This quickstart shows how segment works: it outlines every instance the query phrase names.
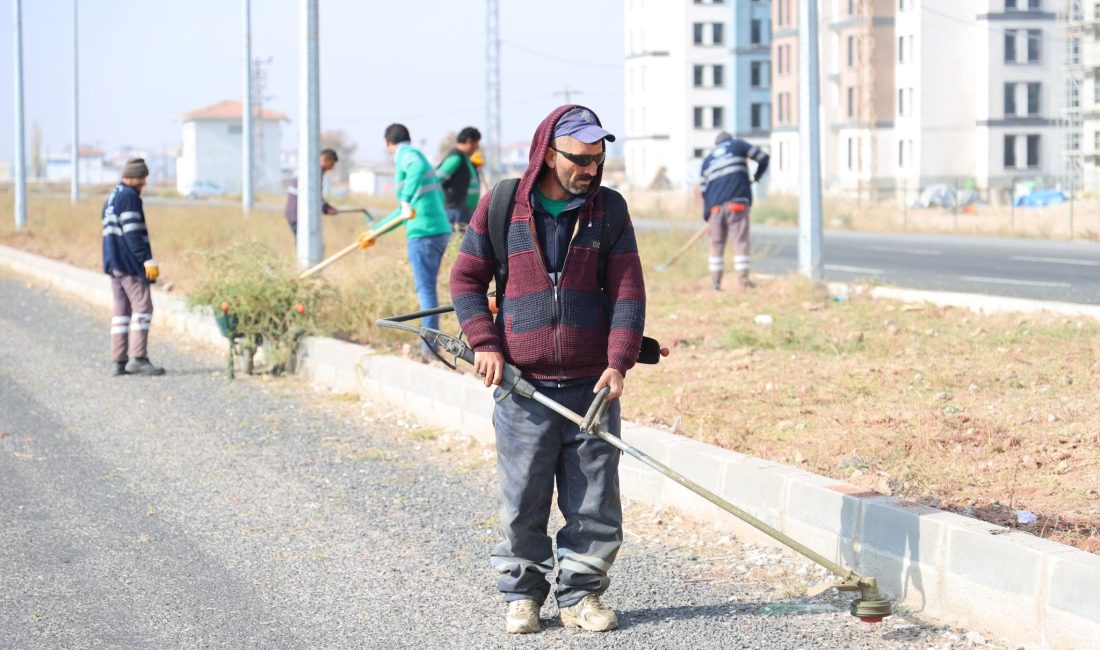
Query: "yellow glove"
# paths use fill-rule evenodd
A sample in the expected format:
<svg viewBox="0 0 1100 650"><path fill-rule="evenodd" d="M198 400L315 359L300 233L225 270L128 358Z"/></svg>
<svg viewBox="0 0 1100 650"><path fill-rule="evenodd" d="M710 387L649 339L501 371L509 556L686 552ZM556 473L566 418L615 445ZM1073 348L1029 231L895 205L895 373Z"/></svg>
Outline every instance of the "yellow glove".
<svg viewBox="0 0 1100 650"><path fill-rule="evenodd" d="M159 276L159 266L153 258L144 263L145 274L150 283L155 283Z"/></svg>
<svg viewBox="0 0 1100 650"><path fill-rule="evenodd" d="M474 153L470 158L471 163L476 167L481 167L484 163L484 158L482 152L479 150L474 152Z"/></svg>
<svg viewBox="0 0 1100 650"><path fill-rule="evenodd" d="M358 236L357 241L360 249L367 249L375 244L377 235L372 231L366 231Z"/></svg>

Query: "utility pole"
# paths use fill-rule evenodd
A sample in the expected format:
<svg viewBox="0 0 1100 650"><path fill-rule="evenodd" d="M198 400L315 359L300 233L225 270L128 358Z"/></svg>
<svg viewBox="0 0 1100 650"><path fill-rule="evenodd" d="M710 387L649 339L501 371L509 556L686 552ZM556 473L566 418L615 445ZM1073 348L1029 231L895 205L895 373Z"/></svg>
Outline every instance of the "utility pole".
<svg viewBox="0 0 1100 650"><path fill-rule="evenodd" d="M299 264L302 268L312 267L321 261L323 254L321 215L321 172L319 164L320 145L319 92L318 0L300 0L300 26L299 101L298 181L297 208L298 219L297 238L297 253Z"/></svg>
<svg viewBox="0 0 1100 650"><path fill-rule="evenodd" d="M799 195L799 232L798 241L799 273L818 280L823 278L822 250L823 246L821 199L819 116L818 111L820 104L818 30L818 0L804 0L799 3L799 120L801 184Z"/></svg>
<svg viewBox="0 0 1100 650"><path fill-rule="evenodd" d="M487 22L486 43L486 130L489 142L489 159L488 163L490 180L495 180L502 171L501 158L502 154L501 139L501 115L500 100L501 84L500 61L499 10L498 0L486 0Z"/></svg>
<svg viewBox="0 0 1100 650"><path fill-rule="evenodd" d="M17 230L24 230L27 225L25 167L25 145L24 120L22 45L21 0L13 0L13 26L14 36L13 40L14 52L13 60L14 66L13 82L14 86L14 154L13 158L14 208L15 226Z"/></svg>
<svg viewBox="0 0 1100 650"><path fill-rule="evenodd" d="M251 38L250 0L243 0L242 4L243 16L243 60L244 66L243 83L242 137L243 141L242 154L242 209L247 214L252 208L254 203L253 192L253 108Z"/></svg>
<svg viewBox="0 0 1100 650"><path fill-rule="evenodd" d="M563 96L563 100L565 105L572 104L571 98L573 94L584 94L580 91L569 87L571 86L565 85L562 91L556 91L553 93L555 96L559 95Z"/></svg>
<svg viewBox="0 0 1100 650"><path fill-rule="evenodd" d="M80 150L79 137L79 122L78 63L79 59L78 52L78 17L77 10L78 0L73 0L73 84L72 129L71 174L71 203L75 205L79 200L80 196L79 183L79 154Z"/></svg>

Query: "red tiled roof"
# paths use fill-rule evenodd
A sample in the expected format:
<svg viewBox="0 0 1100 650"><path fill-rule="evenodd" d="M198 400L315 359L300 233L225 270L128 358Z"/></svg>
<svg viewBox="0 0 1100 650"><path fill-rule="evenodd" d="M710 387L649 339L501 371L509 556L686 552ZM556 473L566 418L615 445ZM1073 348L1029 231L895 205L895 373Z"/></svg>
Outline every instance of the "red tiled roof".
<svg viewBox="0 0 1100 650"><path fill-rule="evenodd" d="M178 117L183 121L206 120L240 120L243 115L242 102L235 100L225 100L215 104L187 112ZM254 108L254 117L258 118L284 121L288 119L286 115L272 110L264 109L257 112Z"/></svg>

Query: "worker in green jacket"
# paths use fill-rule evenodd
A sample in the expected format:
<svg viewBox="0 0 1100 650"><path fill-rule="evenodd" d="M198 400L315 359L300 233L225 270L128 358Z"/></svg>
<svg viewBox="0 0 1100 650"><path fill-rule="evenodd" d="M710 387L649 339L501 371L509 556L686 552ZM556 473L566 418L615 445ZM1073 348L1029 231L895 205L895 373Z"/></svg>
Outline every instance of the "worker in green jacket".
<svg viewBox="0 0 1100 650"><path fill-rule="evenodd" d="M477 167L472 161L472 156L479 150L481 135L475 127L465 127L458 133L456 146L450 151L437 168L437 173L444 191L446 213L450 223L459 234L464 233L470 221L471 215L476 208L480 197L481 184Z"/></svg>
<svg viewBox="0 0 1100 650"><path fill-rule="evenodd" d="M423 153L411 145L411 137L405 125L395 123L388 126L384 134L386 150L394 158L396 190L399 207L380 222L372 231L382 231L386 225L396 219L402 219L406 232L408 257L413 270L413 276L420 309L427 310L438 306L437 279L443 255L447 247L452 229L445 212L443 192L433 167ZM438 328L438 315L423 318L423 327ZM360 237L370 237L369 232ZM429 352L425 344L424 352Z"/></svg>

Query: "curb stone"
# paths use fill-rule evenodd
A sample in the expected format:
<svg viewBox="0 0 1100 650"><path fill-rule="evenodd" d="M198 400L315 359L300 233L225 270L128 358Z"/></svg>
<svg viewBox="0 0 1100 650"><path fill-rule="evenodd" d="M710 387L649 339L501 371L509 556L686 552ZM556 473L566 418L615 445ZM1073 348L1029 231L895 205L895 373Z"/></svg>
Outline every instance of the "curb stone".
<svg viewBox="0 0 1100 650"><path fill-rule="evenodd" d="M877 577L882 590L911 612L942 623L977 630L989 637L1034 648L1093 648L1100 637L1100 556L988 523L865 491L849 484L778 463L758 459L634 423L623 422L623 439L824 555L864 575ZM425 425L443 427L492 445L492 400L485 388L472 377L415 361L379 354L369 347L313 336L302 344L297 368L318 387L338 392L356 392L373 401L384 401L416 415ZM774 541L627 455L623 457L619 475L624 496L657 507L673 507L750 541L776 546ZM104 275L0 245L0 267L38 280L108 310L112 299ZM184 299L154 289L155 323L191 340L225 349L209 310L189 310ZM960 306L982 311L1047 309L1047 303L1014 299L966 301L965 295L878 288L871 289L871 296ZM1100 308L1052 302L1057 313L1100 317Z"/></svg>

